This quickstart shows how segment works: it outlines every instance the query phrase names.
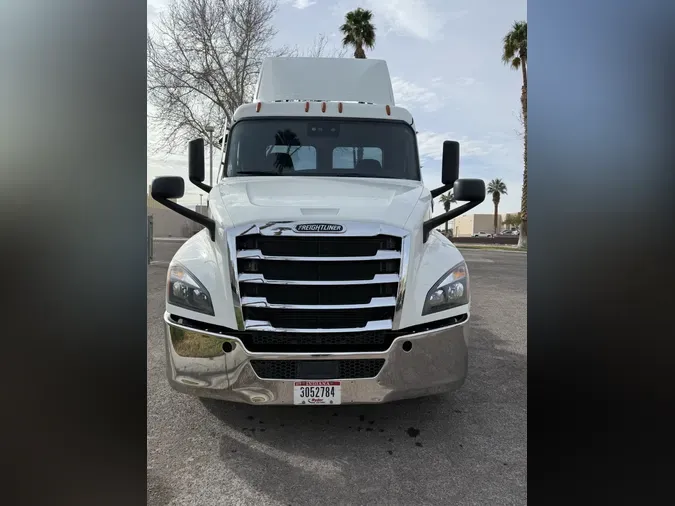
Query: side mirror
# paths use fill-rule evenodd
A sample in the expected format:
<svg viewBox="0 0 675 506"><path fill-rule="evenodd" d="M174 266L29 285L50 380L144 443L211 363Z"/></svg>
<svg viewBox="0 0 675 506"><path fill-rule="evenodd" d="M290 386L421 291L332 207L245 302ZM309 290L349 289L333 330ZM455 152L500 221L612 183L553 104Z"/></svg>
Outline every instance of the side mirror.
<svg viewBox="0 0 675 506"><path fill-rule="evenodd" d="M205 177L205 170L204 149L205 143L203 138L198 138L189 142L189 177L192 182L198 181L199 182L203 182Z"/></svg>
<svg viewBox="0 0 675 506"><path fill-rule="evenodd" d="M212 187L204 183L205 175L205 159L204 152L205 142L203 138L198 138L189 142L189 180L198 187L207 193L211 191Z"/></svg>
<svg viewBox="0 0 675 506"><path fill-rule="evenodd" d="M443 185L452 185L459 179L459 169L460 147L459 142L455 141L444 141L443 145L442 162L442 173L441 177Z"/></svg>
<svg viewBox="0 0 675 506"><path fill-rule="evenodd" d="M151 195L155 200L164 199L178 199L184 196L185 187L183 178L174 176L164 176L153 179L151 190Z"/></svg>
<svg viewBox="0 0 675 506"><path fill-rule="evenodd" d="M478 201L479 203L484 201L486 194L486 189L485 182L481 179L459 179L455 181L453 188L453 195L456 201L471 201L473 202Z"/></svg>

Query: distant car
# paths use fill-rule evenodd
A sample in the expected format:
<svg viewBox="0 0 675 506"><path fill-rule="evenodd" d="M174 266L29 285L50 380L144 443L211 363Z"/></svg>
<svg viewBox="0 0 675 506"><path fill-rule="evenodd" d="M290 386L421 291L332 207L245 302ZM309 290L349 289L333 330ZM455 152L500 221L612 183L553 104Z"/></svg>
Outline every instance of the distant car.
<svg viewBox="0 0 675 506"><path fill-rule="evenodd" d="M488 238L492 238L493 237L492 234L490 234L486 232L479 232L475 234L474 233L472 237Z"/></svg>

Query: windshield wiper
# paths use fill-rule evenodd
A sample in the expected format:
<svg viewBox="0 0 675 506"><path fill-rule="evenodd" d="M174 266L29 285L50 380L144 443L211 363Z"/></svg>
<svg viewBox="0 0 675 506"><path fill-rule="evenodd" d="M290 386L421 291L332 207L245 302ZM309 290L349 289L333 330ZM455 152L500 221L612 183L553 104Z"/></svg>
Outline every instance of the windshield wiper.
<svg viewBox="0 0 675 506"><path fill-rule="evenodd" d="M264 175L275 176L279 175L279 174L275 172L265 171L239 171L235 173L237 174L235 175Z"/></svg>

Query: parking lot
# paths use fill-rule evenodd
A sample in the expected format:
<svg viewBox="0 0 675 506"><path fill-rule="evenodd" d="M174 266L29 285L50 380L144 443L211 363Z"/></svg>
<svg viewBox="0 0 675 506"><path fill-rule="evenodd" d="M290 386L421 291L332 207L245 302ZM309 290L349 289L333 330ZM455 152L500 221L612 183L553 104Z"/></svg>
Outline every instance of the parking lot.
<svg viewBox="0 0 675 506"><path fill-rule="evenodd" d="M472 326L469 375L463 388L452 394L375 406L299 407L273 407L238 405L189 397L172 391L165 380L165 356L162 321L166 268L162 263L148 268L148 504L153 505L352 505L526 505L527 394L526 307L527 257L526 253L463 249L471 275L472 297ZM155 244L155 260L168 261L181 243L165 242Z"/></svg>

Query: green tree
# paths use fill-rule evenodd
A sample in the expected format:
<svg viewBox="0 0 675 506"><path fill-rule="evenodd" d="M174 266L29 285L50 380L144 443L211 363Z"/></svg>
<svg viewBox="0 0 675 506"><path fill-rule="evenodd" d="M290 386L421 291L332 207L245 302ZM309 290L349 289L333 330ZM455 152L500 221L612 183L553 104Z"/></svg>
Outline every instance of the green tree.
<svg viewBox="0 0 675 506"><path fill-rule="evenodd" d="M507 194L507 188L504 182L501 179L497 178L489 182L486 189L487 193L492 195L492 198L494 206L494 234L496 235L498 232L498 208L500 201L500 197Z"/></svg>
<svg viewBox="0 0 675 506"><path fill-rule="evenodd" d="M353 11L348 12L345 17L345 22L340 28L343 35L343 47L354 47L354 58L366 59L364 47L372 49L375 43L375 28L372 22L373 15L371 11L360 8L358 8Z"/></svg>
<svg viewBox="0 0 675 506"><path fill-rule="evenodd" d="M509 227L510 228L516 228L520 226L521 222L520 213L511 213L507 214L503 222L505 226Z"/></svg>
<svg viewBox="0 0 675 506"><path fill-rule="evenodd" d="M513 221L513 215L511 214L506 214L506 215L503 221L503 225L509 229L514 226Z"/></svg>
<svg viewBox="0 0 675 506"><path fill-rule="evenodd" d="M450 211L451 204L456 203L454 196L449 192L440 196L439 201L444 207L446 213ZM446 237L448 234L448 220L445 223L445 231Z"/></svg>
<svg viewBox="0 0 675 506"><path fill-rule="evenodd" d="M513 217L513 226L516 227L520 227L520 226L522 222L521 213L516 213L512 215Z"/></svg>
<svg viewBox="0 0 675 506"><path fill-rule="evenodd" d="M521 70L523 82L521 92L521 100L524 146L524 167L521 206L521 216L522 222L520 228L519 247L527 247L527 21L517 21L512 25L511 30L503 37L503 44L502 61L515 70Z"/></svg>

